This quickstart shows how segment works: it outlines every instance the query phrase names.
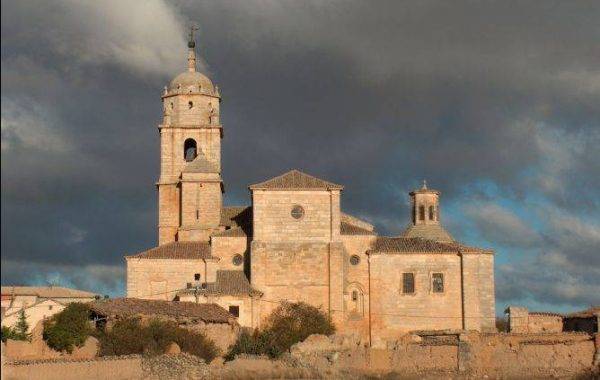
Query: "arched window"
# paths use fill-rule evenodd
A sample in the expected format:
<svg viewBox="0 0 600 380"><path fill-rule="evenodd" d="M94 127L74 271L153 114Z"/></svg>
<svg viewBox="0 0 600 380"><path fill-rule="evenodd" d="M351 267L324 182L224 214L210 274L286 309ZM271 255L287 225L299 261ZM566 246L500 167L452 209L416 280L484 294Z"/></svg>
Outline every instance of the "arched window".
<svg viewBox="0 0 600 380"><path fill-rule="evenodd" d="M419 208L419 220L423 221L424 219L425 221L425 207L424 205L420 205Z"/></svg>
<svg viewBox="0 0 600 380"><path fill-rule="evenodd" d="M185 140L184 145L184 155L185 161L189 162L192 161L196 158L197 154L197 145L195 140L190 138Z"/></svg>
<svg viewBox="0 0 600 380"><path fill-rule="evenodd" d="M363 317L364 313L364 294L360 285L356 283L352 283L347 289L346 308L347 317L351 319L359 319Z"/></svg>
<svg viewBox="0 0 600 380"><path fill-rule="evenodd" d="M434 220L434 206L429 206L429 220Z"/></svg>

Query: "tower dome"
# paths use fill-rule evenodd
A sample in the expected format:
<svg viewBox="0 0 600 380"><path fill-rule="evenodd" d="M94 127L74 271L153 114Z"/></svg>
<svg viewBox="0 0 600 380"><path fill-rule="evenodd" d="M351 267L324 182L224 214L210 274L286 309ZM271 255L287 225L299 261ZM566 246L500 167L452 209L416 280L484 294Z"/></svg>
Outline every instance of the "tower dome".
<svg viewBox="0 0 600 380"><path fill-rule="evenodd" d="M212 82L208 77L201 73L196 71L186 71L176 76L170 83L168 87L169 90L177 90L179 89L184 90L192 87L196 88L200 88L209 92L214 92L214 86Z"/></svg>
<svg viewBox="0 0 600 380"><path fill-rule="evenodd" d="M213 94L215 91L215 87L210 79L205 75L196 70L196 59L195 48L196 44L194 38L194 31L196 28L192 27L190 31L190 38L188 42L188 70L177 75L170 83L168 87L168 91L189 92L200 92Z"/></svg>

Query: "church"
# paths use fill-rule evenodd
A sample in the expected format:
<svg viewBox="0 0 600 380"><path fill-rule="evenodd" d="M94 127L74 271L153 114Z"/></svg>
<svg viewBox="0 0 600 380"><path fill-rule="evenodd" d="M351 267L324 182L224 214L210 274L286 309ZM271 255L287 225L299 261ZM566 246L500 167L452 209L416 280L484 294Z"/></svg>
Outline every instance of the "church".
<svg viewBox="0 0 600 380"><path fill-rule="evenodd" d="M424 186L411 192L412 206L407 229L398 236L379 236L372 224L342 211L341 202L344 186L295 170L249 185L251 205L235 207L223 206L224 187L221 175L221 145L225 131L220 119L221 99L218 86L196 69L195 42L191 33L188 48L188 70L176 76L162 92L163 120L158 126L160 137L160 176L156 184L158 191L158 247L126 256L127 276L127 297L175 301L219 304L231 313L242 326L257 327L281 301L304 301L319 308L329 315L340 333L356 334L369 343L383 342L413 330L438 330L445 329L495 331L494 253L490 250L467 246L456 241L441 225L440 192Z"/></svg>

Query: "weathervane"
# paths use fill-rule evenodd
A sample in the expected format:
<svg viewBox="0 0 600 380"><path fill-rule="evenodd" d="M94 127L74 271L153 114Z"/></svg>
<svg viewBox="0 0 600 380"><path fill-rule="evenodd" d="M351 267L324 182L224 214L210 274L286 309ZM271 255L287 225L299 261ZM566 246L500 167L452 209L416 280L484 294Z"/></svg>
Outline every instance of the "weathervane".
<svg viewBox="0 0 600 380"><path fill-rule="evenodd" d="M190 27L189 39L188 46L189 48L193 48L195 47L194 32L195 31L199 30L199 28L197 26L193 25L191 26Z"/></svg>

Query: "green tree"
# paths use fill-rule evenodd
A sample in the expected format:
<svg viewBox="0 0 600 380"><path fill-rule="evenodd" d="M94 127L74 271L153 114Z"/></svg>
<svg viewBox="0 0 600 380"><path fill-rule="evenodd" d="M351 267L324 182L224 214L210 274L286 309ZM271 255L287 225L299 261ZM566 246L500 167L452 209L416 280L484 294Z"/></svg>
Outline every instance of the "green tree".
<svg viewBox="0 0 600 380"><path fill-rule="evenodd" d="M19 316L12 329L17 340L30 340L31 336L29 332L29 324L27 321L27 317L24 308L19 311Z"/></svg>
<svg viewBox="0 0 600 380"><path fill-rule="evenodd" d="M43 336L49 346L54 349L60 351L66 351L71 353L74 347L81 347L87 338L93 331L90 322L90 311L88 306L82 303L73 302L69 304L60 312L56 314L45 323Z"/></svg>

